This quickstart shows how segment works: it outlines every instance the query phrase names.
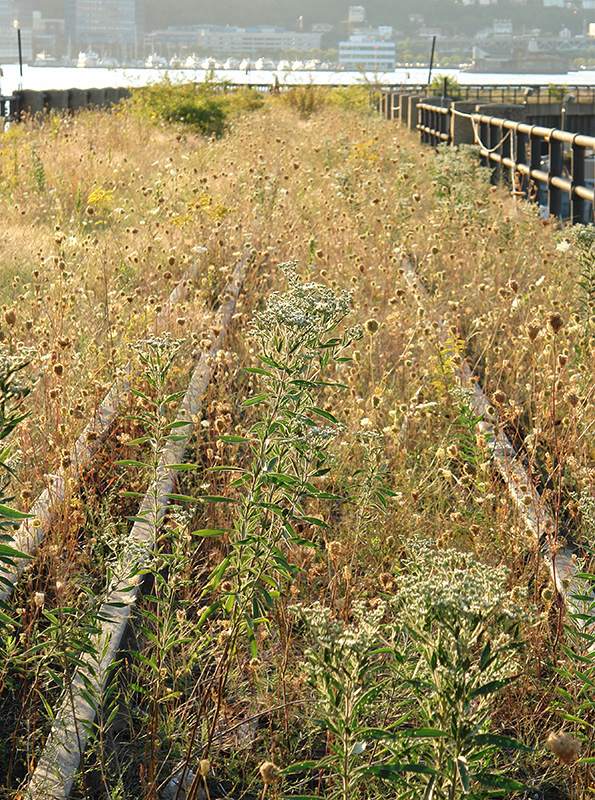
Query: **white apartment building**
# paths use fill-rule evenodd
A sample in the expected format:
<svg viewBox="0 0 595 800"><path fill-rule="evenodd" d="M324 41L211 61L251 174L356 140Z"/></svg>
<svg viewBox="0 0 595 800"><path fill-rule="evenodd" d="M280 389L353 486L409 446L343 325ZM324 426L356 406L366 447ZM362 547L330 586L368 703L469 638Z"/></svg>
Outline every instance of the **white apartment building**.
<svg viewBox="0 0 595 800"><path fill-rule="evenodd" d="M382 71L393 70L396 65L396 43L378 40L374 41L359 39L351 39L347 41L340 41L338 55L339 65L348 69L363 69L367 71Z"/></svg>

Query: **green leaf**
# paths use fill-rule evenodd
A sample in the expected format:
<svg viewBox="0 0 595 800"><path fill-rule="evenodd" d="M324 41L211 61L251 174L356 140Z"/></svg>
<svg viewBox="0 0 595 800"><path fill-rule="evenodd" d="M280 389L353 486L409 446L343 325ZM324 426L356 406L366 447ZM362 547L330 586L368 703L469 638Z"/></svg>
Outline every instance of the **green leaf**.
<svg viewBox="0 0 595 800"><path fill-rule="evenodd" d="M191 534L192 535L204 537L208 537L219 536L232 531L221 529L202 529L200 530L192 531Z"/></svg>
<svg viewBox="0 0 595 800"><path fill-rule="evenodd" d="M0 515L5 517L11 519L19 520L28 518L32 516L30 514L18 511L0 503Z"/></svg>
<svg viewBox="0 0 595 800"><path fill-rule="evenodd" d="M527 791L530 787L515 780L507 777L485 772L487 773L473 773L473 780L479 783L483 786L493 788L502 789L510 791Z"/></svg>
<svg viewBox="0 0 595 800"><path fill-rule="evenodd" d="M247 442L251 441L249 438L241 436L229 435L223 435L218 438L222 441L232 443ZM221 469L225 469L223 466Z"/></svg>
<svg viewBox="0 0 595 800"><path fill-rule="evenodd" d="M117 466L135 467L142 468L146 468L147 464L143 462L135 460L126 460L116 461Z"/></svg>
<svg viewBox="0 0 595 800"><path fill-rule="evenodd" d="M198 469L198 465L196 464L186 463L188 464L167 464L162 467L166 469L178 471L184 471Z"/></svg>
<svg viewBox="0 0 595 800"><path fill-rule="evenodd" d="M271 378L271 373L268 371L261 368L251 367L244 367L243 370L244 371L251 374L257 374L266 376Z"/></svg>
<svg viewBox="0 0 595 800"><path fill-rule="evenodd" d="M487 683L473 691L469 695L469 700L479 697L487 696L494 693L518 678L518 676L512 676L511 678L500 680L494 680Z"/></svg>
<svg viewBox="0 0 595 800"><path fill-rule="evenodd" d="M405 763L403 764L391 764L371 765L366 768L366 774L388 780L393 780L398 776L408 773L424 774L429 775L435 775L436 771L428 765L417 763Z"/></svg>
<svg viewBox="0 0 595 800"><path fill-rule="evenodd" d="M329 525L321 519L314 517L302 516L298 518L313 525L323 528L329 528Z"/></svg>
<svg viewBox="0 0 595 800"><path fill-rule="evenodd" d="M492 662L491 653L491 646L489 640L485 646L480 657L479 668L480 671L484 671L488 665Z"/></svg>
<svg viewBox="0 0 595 800"><path fill-rule="evenodd" d="M241 406L244 407L250 406L261 403L269 397L271 393L265 393L260 395L250 398L242 403Z"/></svg>
<svg viewBox="0 0 595 800"><path fill-rule="evenodd" d="M447 737L450 735L448 732L442 731L438 729L426 727L428 728L424 728L414 729L406 732L406 735L416 738L436 738Z"/></svg>
<svg viewBox="0 0 595 800"><path fill-rule="evenodd" d="M213 572L208 584L213 591L217 589L222 578L229 564L230 560L230 556L227 556L221 563Z"/></svg>
<svg viewBox="0 0 595 800"><path fill-rule="evenodd" d="M233 466L223 465L221 466L217 466L209 467L205 470L208 472L220 472L224 471L248 473L249 472L245 468Z"/></svg>
<svg viewBox="0 0 595 800"><path fill-rule="evenodd" d="M311 411L317 415L326 419L336 424L340 424L339 419L332 414L324 410L317 407L311 407Z"/></svg>
<svg viewBox="0 0 595 800"><path fill-rule="evenodd" d="M144 436L127 442L127 445L130 446L143 444L150 440L151 436Z"/></svg>
<svg viewBox="0 0 595 800"><path fill-rule="evenodd" d="M0 544L0 558L5 559L5 558L10 559L14 558L23 559L30 559L34 557L21 551L14 548L4 544Z"/></svg>
<svg viewBox="0 0 595 800"><path fill-rule="evenodd" d="M296 795L292 794L290 795L284 795L281 797L293 800L320 800L320 795Z"/></svg>
<svg viewBox="0 0 595 800"><path fill-rule="evenodd" d="M209 503L209 502L216 503L226 503L235 504L238 502L231 498L226 497L222 496L214 496L204 495L206 496L201 496L196 499L202 502Z"/></svg>
<svg viewBox="0 0 595 800"><path fill-rule="evenodd" d="M296 772L300 772L305 770L309 770L316 769L319 765L319 761L302 761L290 765L282 770L282 774L292 774Z"/></svg>
<svg viewBox="0 0 595 800"><path fill-rule="evenodd" d="M198 621L197 626L199 629L206 620L216 609L220 607L221 603L218 599L216 602L206 608L201 615Z"/></svg>
<svg viewBox="0 0 595 800"><path fill-rule="evenodd" d="M531 751L531 748L513 738L491 733L486 733L482 734L478 734L471 737L468 739L475 745L493 745L502 748L507 748Z"/></svg>
<svg viewBox="0 0 595 800"><path fill-rule="evenodd" d="M469 794L470 788L470 778L466 760L464 756L458 756L456 760L457 767L459 776L463 790L465 794Z"/></svg>
<svg viewBox="0 0 595 800"><path fill-rule="evenodd" d="M560 716L564 719L575 723L581 725L581 726L585 724L585 720L580 718L577 716L568 713L560 712Z"/></svg>
<svg viewBox="0 0 595 800"><path fill-rule="evenodd" d="M135 389L130 389L131 393L135 396L140 398L153 404L153 401L146 395L139 391Z"/></svg>

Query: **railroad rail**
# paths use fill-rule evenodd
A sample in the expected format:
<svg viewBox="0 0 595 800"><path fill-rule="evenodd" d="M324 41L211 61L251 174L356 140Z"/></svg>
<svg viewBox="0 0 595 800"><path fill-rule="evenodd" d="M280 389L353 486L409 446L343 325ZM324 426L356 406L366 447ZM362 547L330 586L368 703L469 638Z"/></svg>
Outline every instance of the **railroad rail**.
<svg viewBox="0 0 595 800"><path fill-rule="evenodd" d="M99 618L102 622L102 632L94 638L93 646L81 659L81 664L71 683L29 784L26 796L32 800L68 800L97 711L96 702L101 697L108 681L141 589L144 568L150 561L155 534L154 525L162 520L175 485L175 472L169 466L180 462L195 427L194 423L210 381L215 356L221 348L233 315L243 283L248 256L246 255L236 265L217 316L217 333L211 333L211 347L204 350L194 371L176 417L177 433L162 452L156 484L149 487L140 506L130 537L129 550L123 554L123 563L130 568L136 563L133 578L124 570L125 577L112 590L100 609ZM139 547L142 552L139 564Z"/></svg>
<svg viewBox="0 0 595 800"><path fill-rule="evenodd" d="M29 556L34 556L50 529L66 496L69 482L80 480L81 470L88 465L99 449L129 395L131 363L127 363L123 368L79 437L69 455L69 467L60 467L55 475L50 478L50 484L41 494L31 507L29 519L25 519L8 543L17 550ZM162 310L156 317L155 326L166 320L175 305L184 299L188 291L189 281L198 274L199 262L195 261L186 271L171 293ZM11 595L26 566L30 563L30 559L14 559L11 565L3 565L0 569L0 603L4 603Z"/></svg>
<svg viewBox="0 0 595 800"><path fill-rule="evenodd" d="M522 455L518 453L494 413L492 406L467 361L463 360L460 366L455 367L455 372L462 386L472 389L471 402L479 418L478 429L487 438L493 465L505 484L516 510L539 547L555 588L569 609L580 616L595 605L595 592L581 577L570 547L559 542L556 520L539 492L529 471L524 465ZM411 262L406 260L402 265L408 286L416 292L420 306L426 311L421 298L428 299L428 293ZM443 344L448 348L445 322L437 319L438 329L444 339Z"/></svg>

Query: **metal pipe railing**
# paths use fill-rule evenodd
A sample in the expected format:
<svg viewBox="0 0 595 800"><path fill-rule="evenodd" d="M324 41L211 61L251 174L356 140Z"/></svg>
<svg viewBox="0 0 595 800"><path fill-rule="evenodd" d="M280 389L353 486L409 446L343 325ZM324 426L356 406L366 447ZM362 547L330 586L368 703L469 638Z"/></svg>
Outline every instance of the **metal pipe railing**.
<svg viewBox="0 0 595 800"><path fill-rule="evenodd" d="M595 189L586 185L586 162L589 154L595 154L595 137L575 133L477 113L466 115L472 122L482 165L493 167L493 180L499 181L505 168L514 176L514 193L543 205L543 188L547 193L547 209L550 216L569 217L573 223L594 221ZM452 110L451 101L444 99L442 107L426 101L418 104L418 128L423 143L436 147L440 144L452 142L451 130L454 115L461 113ZM566 196L570 202L567 212L564 201Z"/></svg>

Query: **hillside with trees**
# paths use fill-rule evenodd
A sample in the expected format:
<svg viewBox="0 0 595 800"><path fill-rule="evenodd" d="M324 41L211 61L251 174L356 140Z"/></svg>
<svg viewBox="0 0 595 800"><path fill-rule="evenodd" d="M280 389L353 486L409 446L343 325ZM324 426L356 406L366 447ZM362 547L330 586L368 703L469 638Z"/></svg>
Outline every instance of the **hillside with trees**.
<svg viewBox="0 0 595 800"><path fill-rule="evenodd" d="M414 7L409 0L369 0L364 3L369 23L373 25L385 24L390 25L406 37L416 34L419 24L408 20L412 11L422 16L427 27L440 27L446 35L471 35L482 28L491 25L495 18L512 18L515 33L523 33L538 27L544 33L556 33L565 25L575 34L582 33L586 24L595 20L595 11L576 8L543 8L543 0L530 0L523 6L504 0L490 6L463 6L460 0L417 0ZM248 4L241 0L221 0L217 4L200 0L190 3L185 0L146 0L146 29L151 30L171 26L203 23L244 26L270 24L292 29L298 28L300 16L305 30L313 24L323 22L335 25L334 37L339 38L338 24L348 15L349 0L327 0L323 5L317 0L301 0L297 3L287 1L253 0ZM48 17L58 17L64 14L64 0L37 0L35 7Z"/></svg>

